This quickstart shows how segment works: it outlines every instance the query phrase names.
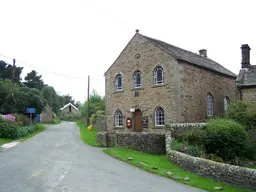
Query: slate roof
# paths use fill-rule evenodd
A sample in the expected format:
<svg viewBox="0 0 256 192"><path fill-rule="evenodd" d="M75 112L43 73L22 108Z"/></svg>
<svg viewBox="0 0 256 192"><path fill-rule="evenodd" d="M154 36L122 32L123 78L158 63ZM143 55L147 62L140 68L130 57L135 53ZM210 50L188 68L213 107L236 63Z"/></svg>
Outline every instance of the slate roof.
<svg viewBox="0 0 256 192"><path fill-rule="evenodd" d="M238 76L236 80L237 86L256 86L256 65L251 65L248 69L244 68L241 69Z"/></svg>
<svg viewBox="0 0 256 192"><path fill-rule="evenodd" d="M188 62L197 66L205 68L219 73L233 77L237 78L237 75L227 69L218 63L208 58L204 57L200 55L186 50L172 45L159 40L148 37L140 34L142 36L154 44L158 46L167 53L174 57L174 58L182 60Z"/></svg>

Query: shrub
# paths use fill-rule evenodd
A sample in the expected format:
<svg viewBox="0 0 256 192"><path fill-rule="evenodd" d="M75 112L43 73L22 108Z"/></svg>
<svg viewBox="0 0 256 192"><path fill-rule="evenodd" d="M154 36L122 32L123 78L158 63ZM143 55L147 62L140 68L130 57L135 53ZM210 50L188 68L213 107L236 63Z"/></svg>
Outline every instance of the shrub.
<svg viewBox="0 0 256 192"><path fill-rule="evenodd" d="M57 118L53 118L52 120L52 124L58 124L62 121L60 119L56 117Z"/></svg>
<svg viewBox="0 0 256 192"><path fill-rule="evenodd" d="M5 122L1 120L3 122L0 122L0 137L3 138L7 138L14 139L18 138L17 131L18 126L9 122Z"/></svg>
<svg viewBox="0 0 256 192"><path fill-rule="evenodd" d="M204 146L206 150L207 153L211 153L221 157L225 160L232 160L242 155L245 151L245 149L247 141L247 137L248 137L244 127L240 124L231 120L227 119L212 119L207 122L207 126L205 135L204 140Z"/></svg>
<svg viewBox="0 0 256 192"><path fill-rule="evenodd" d="M190 145L201 145L203 144L203 140L205 132L205 131L199 128L194 128L190 129L184 132L183 140L184 140Z"/></svg>
<svg viewBox="0 0 256 192"><path fill-rule="evenodd" d="M207 159L217 162L223 162L223 159L220 157L214 154L207 154L206 157Z"/></svg>
<svg viewBox="0 0 256 192"><path fill-rule="evenodd" d="M246 144L246 148L245 157L252 160L256 160L256 130L249 130L248 133L248 140Z"/></svg>
<svg viewBox="0 0 256 192"><path fill-rule="evenodd" d="M256 129L256 103L254 102L237 101L232 103L231 104L228 109L226 116L231 119L245 126L247 130L254 129Z"/></svg>
<svg viewBox="0 0 256 192"><path fill-rule="evenodd" d="M17 124L22 126L26 126L30 125L30 121L28 117L26 115L20 114L12 114L15 116Z"/></svg>
<svg viewBox="0 0 256 192"><path fill-rule="evenodd" d="M203 157L204 155L203 149L201 147L194 145L189 145L189 144L185 142L181 142L174 140L170 143L170 145L172 150L175 150L192 156L197 157Z"/></svg>

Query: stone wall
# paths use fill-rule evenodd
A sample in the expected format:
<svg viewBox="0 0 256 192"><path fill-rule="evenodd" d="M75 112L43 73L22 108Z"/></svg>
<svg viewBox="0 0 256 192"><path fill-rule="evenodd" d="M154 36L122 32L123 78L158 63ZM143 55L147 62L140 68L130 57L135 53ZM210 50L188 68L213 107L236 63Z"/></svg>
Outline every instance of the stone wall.
<svg viewBox="0 0 256 192"><path fill-rule="evenodd" d="M165 133L150 133L146 132L142 133L134 133L136 132L128 133L114 133L101 132L97 133L97 142L103 147L109 147L113 146L127 148L147 153L156 154L165 154Z"/></svg>
<svg viewBox="0 0 256 192"><path fill-rule="evenodd" d="M96 116L95 119L95 123L93 127L99 132L105 132L107 129L106 120L105 116Z"/></svg>
<svg viewBox="0 0 256 192"><path fill-rule="evenodd" d="M245 88L241 90L242 92L242 100L247 101L256 101L256 87L252 88Z"/></svg>
<svg viewBox="0 0 256 192"><path fill-rule="evenodd" d="M181 102L181 112L184 122L204 122L207 117L206 97L208 93L212 94L214 101L213 112L215 116L219 116L224 114L224 97L228 97L232 101L236 100L236 90L235 77L229 77L222 75L216 73L202 68L197 67L191 64L184 62L180 62L180 79L181 96L180 94Z"/></svg>
<svg viewBox="0 0 256 192"><path fill-rule="evenodd" d="M205 159L191 156L177 151L172 150L169 144L172 140L171 136L170 134L166 134L166 153L169 160L174 163L185 169L198 174L199 175L206 176L213 179L221 181L240 187L242 187L250 189L256 189L256 170L227 164L215 162L210 160Z"/></svg>

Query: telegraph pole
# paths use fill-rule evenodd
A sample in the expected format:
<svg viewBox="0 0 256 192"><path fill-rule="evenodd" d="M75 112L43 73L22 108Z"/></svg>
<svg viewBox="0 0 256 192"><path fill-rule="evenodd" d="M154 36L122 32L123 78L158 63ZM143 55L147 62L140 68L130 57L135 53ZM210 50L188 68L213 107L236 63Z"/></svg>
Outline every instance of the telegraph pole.
<svg viewBox="0 0 256 192"><path fill-rule="evenodd" d="M13 59L13 65L12 78L12 97L14 95L15 83L15 74L16 66L15 65L16 61L17 60Z"/></svg>
<svg viewBox="0 0 256 192"><path fill-rule="evenodd" d="M87 100L87 106L88 104L87 109L87 125L88 127L90 122L89 121L89 111L90 113L89 108L89 99L90 85L90 77L88 74L88 87Z"/></svg>

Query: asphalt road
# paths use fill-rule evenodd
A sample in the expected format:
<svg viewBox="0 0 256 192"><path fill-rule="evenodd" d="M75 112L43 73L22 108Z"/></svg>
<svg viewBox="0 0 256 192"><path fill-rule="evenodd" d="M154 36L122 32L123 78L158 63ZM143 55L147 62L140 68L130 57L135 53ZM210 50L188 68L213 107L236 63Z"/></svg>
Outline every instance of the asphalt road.
<svg viewBox="0 0 256 192"><path fill-rule="evenodd" d="M13 148L7 150L0 154L0 192L168 192L197 192L201 190L190 187L159 176L148 173L131 166L106 155L101 151L102 149L88 146L80 141L79 136L79 131L75 124L66 122L58 125L49 126L45 131L24 142L21 143Z"/></svg>

